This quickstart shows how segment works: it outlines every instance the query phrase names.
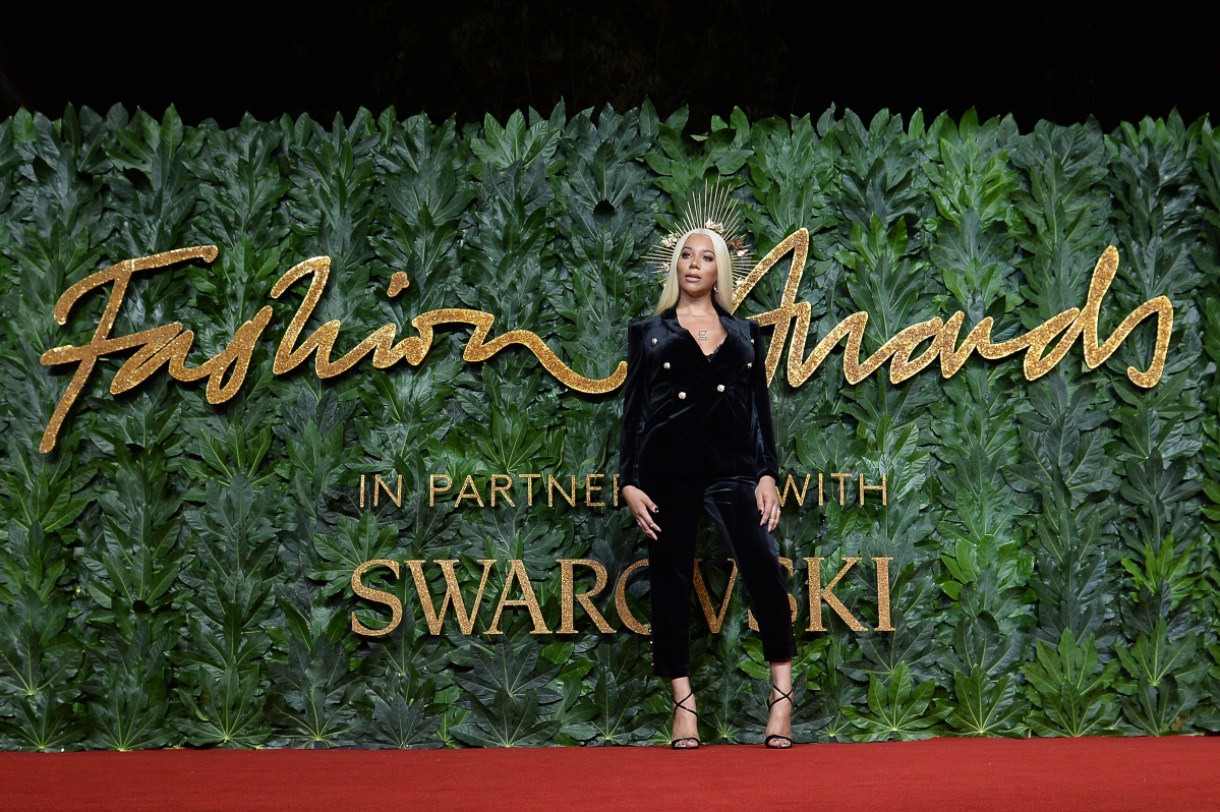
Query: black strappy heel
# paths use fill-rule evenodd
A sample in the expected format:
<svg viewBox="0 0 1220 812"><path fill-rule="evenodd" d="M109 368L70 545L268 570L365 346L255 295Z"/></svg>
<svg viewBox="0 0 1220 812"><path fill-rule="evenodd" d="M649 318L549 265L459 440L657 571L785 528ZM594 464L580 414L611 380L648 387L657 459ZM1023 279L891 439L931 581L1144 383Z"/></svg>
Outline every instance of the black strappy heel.
<svg viewBox="0 0 1220 812"><path fill-rule="evenodd" d="M693 750L698 749L701 745L701 740L697 737L684 737L671 740L671 748L677 750ZM697 712L683 704L688 700L693 697L693 690L681 700L673 700L675 710L680 709L685 711L695 716L697 721L698 716Z"/></svg>
<svg viewBox="0 0 1220 812"><path fill-rule="evenodd" d="M769 734L764 739L764 746L769 749L790 749L793 745L792 737L779 734ZM789 701L790 705L794 705L792 697L792 691L784 692L773 684L772 687L779 696L773 700L768 698L766 705L769 713L772 707L779 702L785 700Z"/></svg>

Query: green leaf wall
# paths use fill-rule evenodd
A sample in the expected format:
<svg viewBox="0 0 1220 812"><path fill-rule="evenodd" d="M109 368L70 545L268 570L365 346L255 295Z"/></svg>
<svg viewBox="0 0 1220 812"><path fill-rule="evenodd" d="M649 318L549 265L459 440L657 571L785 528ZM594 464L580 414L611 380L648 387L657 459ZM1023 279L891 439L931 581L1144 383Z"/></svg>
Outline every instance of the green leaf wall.
<svg viewBox="0 0 1220 812"><path fill-rule="evenodd" d="M1098 370L1085 369L1078 348L1044 378L1027 383L1019 360L971 361L949 381L930 370L896 386L880 375L846 385L837 350L801 388L772 382L783 469L888 475L888 506L787 505L777 540L794 562L799 629L808 622L805 558L822 557L822 580L861 556L835 592L870 629L878 623L871 557L891 557L893 632L853 632L823 606L828 632L798 635L796 735L806 741L972 736L1155 735L1220 731L1220 540L1220 138L1208 121L1144 120L1105 134L1094 125L1017 127L1014 120L826 113L818 119L661 120L649 105L635 112L526 113L476 126L361 112L352 121L297 119L186 127L177 116L68 108L57 121L23 112L0 124L0 741L4 749L313 746L371 747L640 744L667 740L668 688L650 675L648 639L625 630L612 601L614 580L645 551L623 509L428 507L428 475L614 472L620 398L567 391L520 348L475 365L461 361L468 330L442 330L421 368L372 369L321 382L308 368L276 378L270 362L301 291L271 300L270 286L290 266L315 255L332 257L331 284L311 324L342 319L341 350L390 321L409 334L411 317L441 307L473 307L496 315L494 331L533 330L582 375L606 377L625 356L626 323L649 312L658 288L639 258L675 219L686 194L716 176L735 187L760 254L802 226L813 235L802 291L819 335L858 309L871 313L865 352L912 323L963 309L968 326L992 315L1003 339L1083 302L1094 263L1107 244L1118 246L1122 264L1102 311L1102 336L1145 299L1170 297L1176 315L1165 377L1150 391L1128 383L1126 365L1147 366L1154 335L1146 323ZM69 376L39 364L46 348L89 341L105 297L94 293L61 328L51 310L68 284L126 258L211 242L220 258L139 277L124 303L116 334L179 320L196 331L195 363L222 350L237 327L266 303L276 308L240 395L222 406L207 405L202 388L157 376L133 394L109 395L116 359L103 360L49 456L36 447ZM716 636L699 619L694 652L705 740L758 741L764 722L765 665L737 597ZM353 635L350 615L384 626L389 614L352 595L351 571L370 558L454 560L470 601L486 558L496 560L474 634L429 634L409 575L369 580L404 599L404 624L382 639ZM512 559L524 560L550 630L559 628L559 558L598 560L611 578L596 604L619 632L601 635L578 607L575 634L534 635L528 611L506 608L497 635L484 633ZM360 474L404 475L405 505L360 509ZM702 549L707 586L718 599L729 578L724 551L709 533ZM786 260L752 292L740 312L758 313L778 306ZM635 578L624 599L646 621L645 585ZM409 290L391 301L385 290L395 270L410 274ZM427 564L433 596L444 589L439 567ZM591 588L590 570L577 568L578 590Z"/></svg>

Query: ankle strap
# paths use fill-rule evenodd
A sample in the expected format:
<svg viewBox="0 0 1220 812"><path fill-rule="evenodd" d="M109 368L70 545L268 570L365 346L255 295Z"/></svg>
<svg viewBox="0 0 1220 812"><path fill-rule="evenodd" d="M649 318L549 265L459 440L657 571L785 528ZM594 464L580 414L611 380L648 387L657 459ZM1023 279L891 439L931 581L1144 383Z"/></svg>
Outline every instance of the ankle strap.
<svg viewBox="0 0 1220 812"><path fill-rule="evenodd" d="M696 711L688 707L684 703L693 697L693 689L687 695L687 696L680 700L673 700L675 708L679 708L697 717L698 715Z"/></svg>
<svg viewBox="0 0 1220 812"><path fill-rule="evenodd" d="M775 704L786 699L792 704L794 704L792 695L794 688L786 692L780 689L773 682L772 688L779 696L774 699L768 698L767 703L768 710Z"/></svg>

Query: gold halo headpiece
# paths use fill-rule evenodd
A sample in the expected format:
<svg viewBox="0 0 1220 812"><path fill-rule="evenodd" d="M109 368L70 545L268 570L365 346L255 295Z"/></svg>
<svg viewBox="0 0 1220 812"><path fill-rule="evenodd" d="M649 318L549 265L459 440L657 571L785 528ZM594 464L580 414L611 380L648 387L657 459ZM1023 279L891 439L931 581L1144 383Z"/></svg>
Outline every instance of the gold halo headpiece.
<svg viewBox="0 0 1220 812"><path fill-rule="evenodd" d="M646 263L662 275L669 273L674 249L684 234L696 229L706 229L714 231L723 238L728 248L735 287L741 285L753 269L754 261L753 252L746 242L740 205L729 193L727 187L705 183L703 191L693 195L687 204L684 216L679 222L676 230L669 233L647 251L644 257Z"/></svg>

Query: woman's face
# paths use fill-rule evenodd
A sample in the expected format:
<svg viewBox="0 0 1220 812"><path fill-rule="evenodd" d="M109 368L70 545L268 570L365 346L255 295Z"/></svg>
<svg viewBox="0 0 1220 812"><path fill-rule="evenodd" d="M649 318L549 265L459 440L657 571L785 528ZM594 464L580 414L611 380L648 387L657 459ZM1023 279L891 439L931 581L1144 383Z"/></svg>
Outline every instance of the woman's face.
<svg viewBox="0 0 1220 812"><path fill-rule="evenodd" d="M680 252L677 264L677 276L680 289L689 297L698 298L709 295L717 282L718 272L713 244L710 238L701 234L693 234L687 239Z"/></svg>

